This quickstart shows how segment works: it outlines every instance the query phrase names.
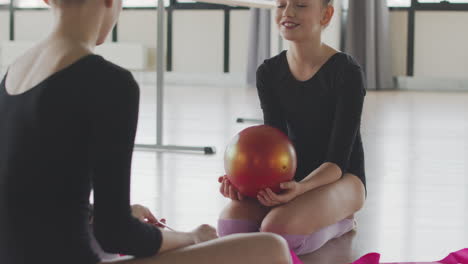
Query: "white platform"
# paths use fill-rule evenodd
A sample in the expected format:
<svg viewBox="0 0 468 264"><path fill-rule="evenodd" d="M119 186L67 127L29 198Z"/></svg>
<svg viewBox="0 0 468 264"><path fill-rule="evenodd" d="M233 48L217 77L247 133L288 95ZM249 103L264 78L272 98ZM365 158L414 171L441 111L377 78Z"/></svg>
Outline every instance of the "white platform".
<svg viewBox="0 0 468 264"><path fill-rule="evenodd" d="M418 77L398 76L397 79L397 88L401 90L426 91L468 91L468 79L442 78L422 77Z"/></svg>

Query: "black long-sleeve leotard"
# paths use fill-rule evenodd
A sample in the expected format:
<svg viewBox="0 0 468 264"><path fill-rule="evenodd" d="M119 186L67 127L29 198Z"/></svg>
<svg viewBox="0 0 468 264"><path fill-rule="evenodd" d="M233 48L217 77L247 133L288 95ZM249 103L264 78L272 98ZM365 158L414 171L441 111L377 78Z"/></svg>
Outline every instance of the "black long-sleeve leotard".
<svg viewBox="0 0 468 264"><path fill-rule="evenodd" d="M70 66L54 74L27 92L17 95L8 94L5 87L6 76L0 86L0 263L11 264L44 263L67 263L94 264L100 261L91 248L88 230L88 208L91 185L94 190L94 234L105 251L143 257L156 254L162 243L161 230L132 218L129 198L131 162L138 116L139 88L130 73L96 55L88 55Z"/></svg>
<svg viewBox="0 0 468 264"><path fill-rule="evenodd" d="M351 173L359 177L365 186L366 182L364 163L364 153L360 130L361 118L364 99L366 92L363 72L360 66L351 56L340 52L333 55L319 70L312 78L306 81L299 81L292 75L287 61L286 50L278 55L267 60L257 69L257 87L265 124L278 128L288 135L295 147L297 153L298 165L295 180L300 181L325 162L331 162L337 164L344 173Z"/></svg>

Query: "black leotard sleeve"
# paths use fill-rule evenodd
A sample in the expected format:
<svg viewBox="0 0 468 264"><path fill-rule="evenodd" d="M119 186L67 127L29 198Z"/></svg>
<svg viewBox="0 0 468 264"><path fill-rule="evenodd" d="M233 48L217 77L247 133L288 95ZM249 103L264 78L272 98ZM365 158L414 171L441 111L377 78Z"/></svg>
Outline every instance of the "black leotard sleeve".
<svg viewBox="0 0 468 264"><path fill-rule="evenodd" d="M331 135L328 145L328 151L326 161L334 163L338 165L343 173L347 170L354 144L356 140L361 123L361 118L365 93L364 84L363 72L358 66L353 66L344 71L343 70L337 89L338 89L337 94L338 93Z"/></svg>
<svg viewBox="0 0 468 264"><path fill-rule="evenodd" d="M162 240L160 230L147 224L142 223L131 215L130 200L130 179L131 163L137 124L139 99L139 88L130 73L123 73L119 75L109 76L111 81L99 89L92 90L89 97L91 102L89 111L91 124L92 167L94 194L94 231L97 239L105 251L112 253L119 253L141 257L153 255L158 251Z"/></svg>

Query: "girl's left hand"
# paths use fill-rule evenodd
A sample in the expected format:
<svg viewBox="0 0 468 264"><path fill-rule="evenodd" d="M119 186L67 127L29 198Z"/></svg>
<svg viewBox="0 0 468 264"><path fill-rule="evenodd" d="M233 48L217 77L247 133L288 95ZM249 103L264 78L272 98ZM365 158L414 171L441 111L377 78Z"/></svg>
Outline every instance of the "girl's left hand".
<svg viewBox="0 0 468 264"><path fill-rule="evenodd" d="M258 200L265 206L271 207L287 203L295 198L301 194L302 194L302 187L299 182L293 181L285 182L280 184L281 189L286 190L281 194L276 194L269 188L260 191L257 195Z"/></svg>
<svg viewBox="0 0 468 264"><path fill-rule="evenodd" d="M158 222L158 221L156 218L147 207L137 204L131 206L132 215L136 218L140 220L142 222L154 224Z"/></svg>

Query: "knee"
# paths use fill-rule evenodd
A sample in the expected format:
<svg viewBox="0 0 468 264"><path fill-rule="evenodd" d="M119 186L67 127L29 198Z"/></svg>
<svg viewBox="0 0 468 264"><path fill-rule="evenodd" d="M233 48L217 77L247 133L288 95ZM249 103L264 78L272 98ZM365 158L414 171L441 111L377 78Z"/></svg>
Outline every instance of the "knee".
<svg viewBox="0 0 468 264"><path fill-rule="evenodd" d="M262 233L259 238L261 240L261 244L266 251L264 256L267 255L271 256L271 260L269 260L269 263L280 264L287 264L291 263L291 256L288 244L284 238L276 234L268 233Z"/></svg>
<svg viewBox="0 0 468 264"><path fill-rule="evenodd" d="M281 235L290 234L297 234L301 233L300 226L300 224L295 222L294 217L287 215L283 215L280 213L272 213L267 215L264 219L261 224L260 231L262 232L273 233Z"/></svg>
<svg viewBox="0 0 468 264"><path fill-rule="evenodd" d="M280 217L274 218L276 217L270 217L268 215L262 223L260 230L262 232L272 233L280 235L287 244L289 249L297 253L299 248L301 248L303 240L296 237L303 237L298 235L292 235L294 234L298 234L295 229L294 225L292 222Z"/></svg>
<svg viewBox="0 0 468 264"><path fill-rule="evenodd" d="M231 201L222 212L218 221L218 234L221 236L225 236L238 233L242 233L259 232L260 224L263 218L266 213L260 206L253 203L253 201Z"/></svg>
<svg viewBox="0 0 468 264"><path fill-rule="evenodd" d="M267 212L266 209L261 206L258 202L245 199L241 201L231 201L224 209L221 213L219 219L245 219L253 221L260 223Z"/></svg>
<svg viewBox="0 0 468 264"><path fill-rule="evenodd" d="M245 214L245 210L243 207L241 202L239 201L230 201L222 211L219 218L222 219L240 219L243 214Z"/></svg>

